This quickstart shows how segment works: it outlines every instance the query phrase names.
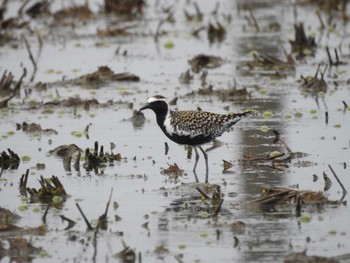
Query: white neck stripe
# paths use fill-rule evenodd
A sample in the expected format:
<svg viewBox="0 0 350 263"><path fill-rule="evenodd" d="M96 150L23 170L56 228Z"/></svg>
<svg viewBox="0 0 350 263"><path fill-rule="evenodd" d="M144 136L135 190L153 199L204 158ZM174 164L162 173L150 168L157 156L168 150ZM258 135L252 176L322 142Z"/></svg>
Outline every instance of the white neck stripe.
<svg viewBox="0 0 350 263"><path fill-rule="evenodd" d="M157 101L162 101L166 102L167 100L167 99L163 97L164 98L156 97L151 97L148 99L148 103L151 103Z"/></svg>

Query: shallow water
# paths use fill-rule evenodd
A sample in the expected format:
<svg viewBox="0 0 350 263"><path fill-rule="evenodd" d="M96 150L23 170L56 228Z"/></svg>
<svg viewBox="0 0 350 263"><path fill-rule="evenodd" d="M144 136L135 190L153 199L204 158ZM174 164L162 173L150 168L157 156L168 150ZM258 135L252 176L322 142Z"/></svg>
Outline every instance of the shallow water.
<svg viewBox="0 0 350 263"><path fill-rule="evenodd" d="M186 22L182 11L185 6L194 13L193 6L182 1L174 3L176 24L165 24L163 29L170 32L156 43L152 37L140 34L155 31L158 21L166 16L151 1L146 9L144 18L133 22L135 35L127 37L95 38L95 28L103 28L116 18L102 18L76 29L60 28L45 39L38 61L38 69L34 82L58 82L43 92L33 91L26 99L22 88L21 97L10 101L8 110L0 110L0 150L12 149L20 156L31 156L30 161L22 162L17 170L4 170L0 182L0 206L21 215L17 225L21 227L38 227L47 205L28 203L22 199L18 189L20 175L30 168L28 186L38 188L40 175L47 177L57 175L70 196L60 209L50 208L47 217L47 232L43 235L24 235L32 244L45 250L49 256L36 256L34 262L92 261L101 262L123 261L114 256L123 249L123 241L135 251L139 262L224 262L282 262L289 253L307 250L307 254L330 257L350 253L348 217L350 213L346 205L302 206L301 217L296 216L294 205L279 211L263 211L248 204L260 197L261 187L296 187L300 190L323 191L324 183L322 175L325 171L334 184L325 194L331 200L341 200L342 190L329 169L330 164L346 188L350 185L348 162L350 155L350 110L343 111L343 100L349 104L348 66L332 67L325 75L329 90L317 104L314 96L301 90L297 81L300 76L314 75L318 64L328 62L324 46L337 47L342 39L334 33L320 35L318 19L312 7L298 8L298 19L304 22L306 30L316 34L319 47L315 56L296 63L295 72L284 79L264 77L266 70L244 70L245 63L251 60L250 51L255 50L276 56L284 60L283 50L290 50L289 39L293 39L293 7L288 3L269 1L265 4L252 3L251 7L262 31L258 33L246 21L247 11L237 10L238 2L220 2L219 14L232 14L225 41L209 45L205 32L201 33L199 39L192 37L190 29L197 29L202 24ZM129 120L133 111L126 105L132 101L134 109L139 109L152 94L161 94L170 98L179 97L175 109L194 109L200 106L203 110L222 113L252 108L260 113L238 123L232 131L218 138L224 145L209 152L209 184L218 184L225 199L217 219L197 211L189 212L186 208L196 190L192 187L182 189L181 183L193 184L197 180L192 171L193 160L186 159L186 148L169 141L161 132L151 111L145 111L146 121L142 127L135 127ZM119 152L124 159L96 174L85 170L65 172L61 159L49 155L48 151L60 145L73 143L84 149L93 147L95 140L108 151L111 142L117 144L114 153ZM236 81L238 88L247 87L252 93L251 98L223 102L216 96L184 96L200 88L199 74L195 74L193 83L185 85L179 83L178 77L190 67L186 61L201 53L219 56L225 59L225 64L216 69L209 69L207 81L217 89L226 89ZM239 161L245 153L262 157L273 151L287 152L281 144L273 144L273 129L277 129L292 151L308 154L301 159L292 159L284 171L261 167L243 167ZM95 71L100 65L106 65L116 72L128 71L141 77L140 83L116 82L104 87L93 89L62 82L62 78L70 79ZM17 80L22 72L21 63L28 69L23 88L33 88L33 83L28 82L33 69L24 45L21 41L17 50L6 45L0 49L1 71L10 70ZM88 112L81 108L56 107L51 114L43 114L44 108L29 109L30 101L50 101L57 98L56 90L62 98L78 95L82 98L95 98L102 104L111 99L116 102L107 107L92 107ZM104 210L113 187L112 202L118 202L119 208L110 207L108 214L108 230L99 230L94 244L94 231L88 231L75 203L79 203L88 219L95 223ZM16 124L24 121L39 123L42 128L53 128L59 135L32 135L16 130ZM184 176L174 182L160 172L175 162L184 170ZM217 21L210 14L216 5L210 1L199 1L199 5L204 15L204 25L209 21ZM205 165L202 157L197 167L197 178L202 184L205 180ZM242 221L247 225L244 232L235 233L230 226L237 221ZM78 223L70 230L64 230L67 225L58 215L64 215ZM87 124L91 124L87 137L73 137L72 131L84 131ZM282 27L276 33L268 29L268 24L277 21ZM223 173L223 159L233 164L228 173ZM343 52L348 55L349 38L343 38ZM34 53L37 54L36 38L28 36ZM35 170L36 163L46 163L46 169L42 171ZM129 51L127 57L114 53L118 48ZM175 45L172 49L165 48L163 44L170 41ZM6 238L15 233L0 233L4 243ZM272 118L262 118L265 111L272 112ZM38 27L45 32L50 30L38 21ZM269 126L269 132L260 131L263 125ZM325 122L325 111L329 112L329 122ZM169 152L165 156L165 141L169 146ZM19 211L21 205L27 205L27 210ZM154 252L160 246L164 247L163 252ZM121 221L115 221L115 215L121 216ZM5 257L0 262L8 262L9 258ZM339 32L347 32L347 25ZM173 205L180 200L180 208ZM311 222L301 221L307 216ZM319 179L313 183L313 174ZM349 55L341 58L348 62ZM10 131L15 131L13 135L6 135ZM33 211L40 206L40 212Z"/></svg>

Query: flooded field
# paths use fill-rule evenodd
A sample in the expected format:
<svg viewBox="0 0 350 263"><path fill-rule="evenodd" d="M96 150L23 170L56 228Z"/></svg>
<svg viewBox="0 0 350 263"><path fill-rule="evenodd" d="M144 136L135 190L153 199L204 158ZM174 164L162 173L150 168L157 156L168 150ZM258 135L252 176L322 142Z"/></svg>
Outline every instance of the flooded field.
<svg viewBox="0 0 350 263"><path fill-rule="evenodd" d="M350 262L348 191L350 187L350 68L349 7L345 1L326 1L318 6L311 1L294 4L289 1L189 1L122 1L88 1L88 7L83 2L53 1L3 1L0 37L0 152L0 262ZM209 173L206 179L205 163L202 155L193 174L194 154L190 148L175 144L163 134L152 111L138 111L155 93L167 97L173 110L201 110L220 113L254 110L254 115L241 121L214 142L202 146L209 156Z"/></svg>

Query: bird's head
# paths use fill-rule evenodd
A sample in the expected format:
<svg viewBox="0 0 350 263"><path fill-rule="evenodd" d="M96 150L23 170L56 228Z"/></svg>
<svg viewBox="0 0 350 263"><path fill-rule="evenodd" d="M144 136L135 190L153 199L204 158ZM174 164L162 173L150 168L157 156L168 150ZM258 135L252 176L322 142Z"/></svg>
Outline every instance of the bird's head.
<svg viewBox="0 0 350 263"><path fill-rule="evenodd" d="M140 111L147 109L150 109L154 111L156 115L166 115L168 111L168 105L167 100L164 96L158 95L157 95L150 97L148 100L148 104L141 108Z"/></svg>

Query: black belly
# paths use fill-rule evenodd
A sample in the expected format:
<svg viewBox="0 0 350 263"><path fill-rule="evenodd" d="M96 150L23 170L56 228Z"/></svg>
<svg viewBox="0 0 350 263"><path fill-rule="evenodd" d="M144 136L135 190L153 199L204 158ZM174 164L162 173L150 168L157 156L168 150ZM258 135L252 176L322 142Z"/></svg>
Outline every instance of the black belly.
<svg viewBox="0 0 350 263"><path fill-rule="evenodd" d="M199 135L194 137L187 136L183 136L175 134L170 135L165 132L168 138L175 142L179 144L191 145L192 146L199 145L210 142L213 138L210 136Z"/></svg>

